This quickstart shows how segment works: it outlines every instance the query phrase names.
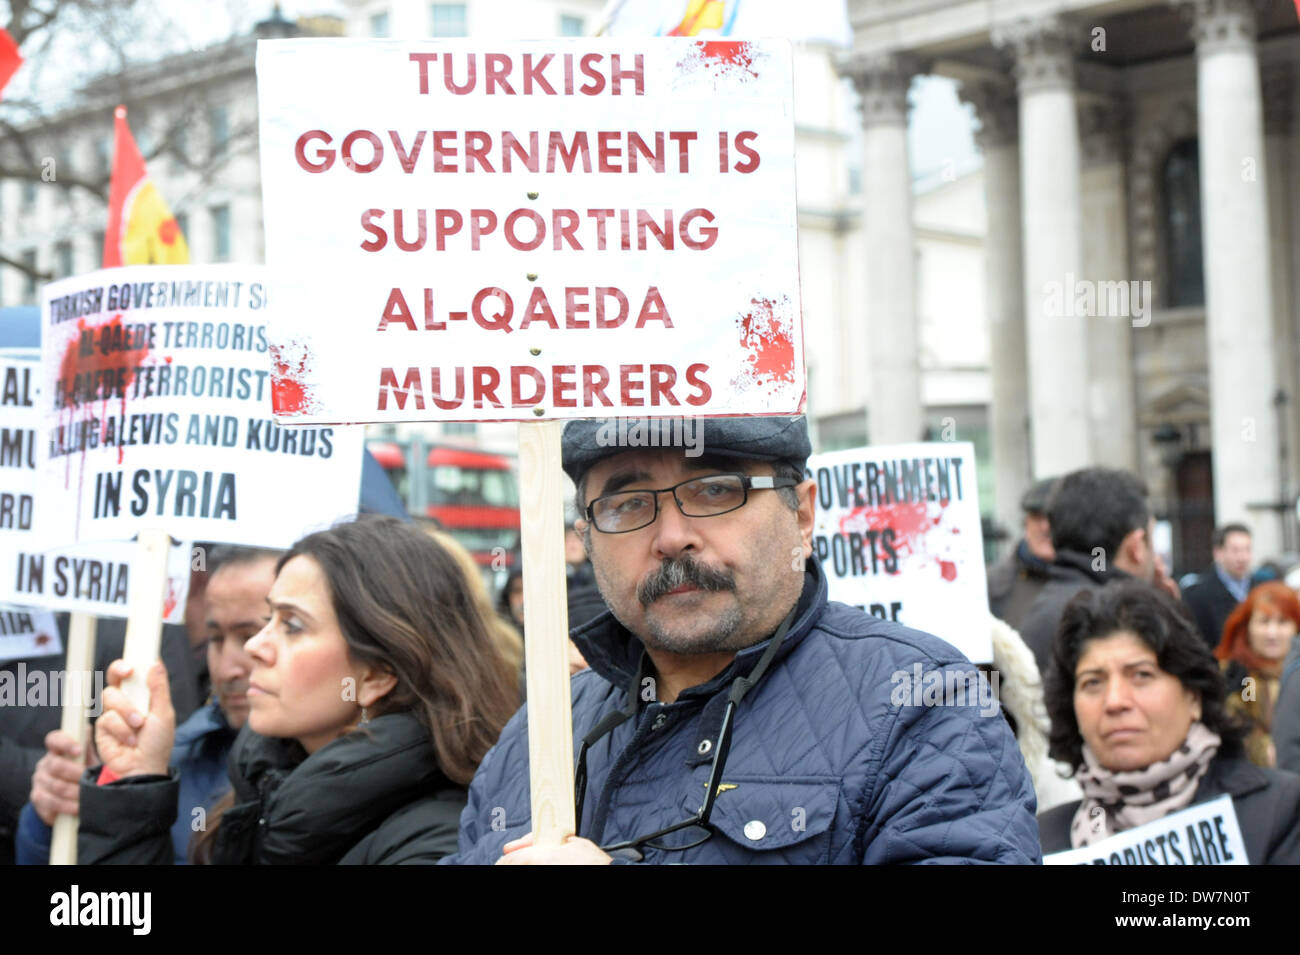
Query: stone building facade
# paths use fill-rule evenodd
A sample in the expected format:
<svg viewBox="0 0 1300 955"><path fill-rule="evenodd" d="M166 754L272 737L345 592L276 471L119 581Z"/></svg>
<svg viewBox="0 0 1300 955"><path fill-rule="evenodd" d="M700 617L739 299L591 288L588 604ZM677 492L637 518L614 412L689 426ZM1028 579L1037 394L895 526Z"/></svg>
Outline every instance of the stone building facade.
<svg viewBox="0 0 1300 955"><path fill-rule="evenodd" d="M1157 512L1172 523L1175 567L1186 571L1208 562L1211 525L1241 519L1254 528L1260 558L1296 549L1296 388L1300 366L1300 142L1293 118L1300 89L1300 26L1291 0L1000 0L849 0L855 47L842 66L863 95L866 271L870 317L880 347L870 356L869 430L873 441L915 439L923 407L916 362L917 320L913 221L906 181L906 93L912 77L925 73L955 78L979 115L987 207L985 294L990 327L991 421L999 519L1014 526L1017 498L1031 480L1095 463L1135 469L1148 480Z"/></svg>

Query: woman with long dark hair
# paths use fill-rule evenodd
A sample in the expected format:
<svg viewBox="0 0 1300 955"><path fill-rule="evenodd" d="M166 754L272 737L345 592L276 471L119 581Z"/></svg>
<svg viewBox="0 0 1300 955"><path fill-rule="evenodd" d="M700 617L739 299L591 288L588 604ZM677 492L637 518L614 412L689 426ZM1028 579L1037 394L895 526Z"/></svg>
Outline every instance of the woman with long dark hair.
<svg viewBox="0 0 1300 955"><path fill-rule="evenodd" d="M1300 775L1257 767L1243 757L1243 727L1226 709L1221 671L1186 610L1168 595L1137 579L1078 594L1066 607L1054 643L1045 697L1051 721L1050 755L1074 768L1084 799L1053 808L1038 817L1043 854L1087 846L1182 809L1225 795L1231 796L1250 863L1300 863Z"/></svg>
<svg viewBox="0 0 1300 955"><path fill-rule="evenodd" d="M304 537L279 560L265 628L245 644L255 664L249 682L250 716L230 755L233 794L201 824L194 861L223 864L432 862L456 850L459 815L470 778L517 705L516 681L451 556L420 530L392 518L365 518ZM105 766L83 777L79 862L170 862L167 829L175 815L202 809L176 805L176 781L166 766L174 727L164 674L156 665L148 672L149 713L137 712L118 687L129 671L119 660L111 668L95 739Z"/></svg>

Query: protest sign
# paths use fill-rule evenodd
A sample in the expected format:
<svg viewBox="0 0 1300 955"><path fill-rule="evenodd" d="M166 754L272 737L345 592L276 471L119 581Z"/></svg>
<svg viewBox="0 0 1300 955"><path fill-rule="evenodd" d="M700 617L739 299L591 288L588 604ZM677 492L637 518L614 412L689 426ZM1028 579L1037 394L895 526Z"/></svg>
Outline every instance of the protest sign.
<svg viewBox="0 0 1300 955"><path fill-rule="evenodd" d="M61 654L63 648L55 618L52 612L14 606L0 606L0 663Z"/></svg>
<svg viewBox="0 0 1300 955"><path fill-rule="evenodd" d="M174 538L285 548L304 534L356 513L362 455L362 429L279 427L270 416L271 381L265 322L268 295L264 268L245 266L135 266L88 273L44 286L42 317L43 374L41 403L48 440L42 454L44 480L68 495L66 505L41 515L36 530L51 543L130 538L145 529L163 529Z"/></svg>
<svg viewBox="0 0 1300 955"><path fill-rule="evenodd" d="M1231 796L1225 795L1211 801L1195 805L1081 848L1045 855L1043 861L1045 865L1250 865Z"/></svg>
<svg viewBox="0 0 1300 955"><path fill-rule="evenodd" d="M787 41L555 39L535 42L332 40L262 41L257 60L266 257L277 275L272 335L276 414L291 421L515 420L631 415L791 414L802 410L805 387L797 260L791 57Z"/></svg>
<svg viewBox="0 0 1300 955"><path fill-rule="evenodd" d="M0 407L4 418L0 430L0 603L114 617L127 617L133 547L126 541L98 541L51 548L37 530L45 513L66 510L72 498L66 490L40 473L42 422L40 406L40 352L38 348L0 350ZM182 623L192 567L190 545L176 542L169 551L164 609L165 622Z"/></svg>
<svg viewBox="0 0 1300 955"><path fill-rule="evenodd" d="M962 442L934 442L859 448L811 456L806 472L818 482L813 547L828 579L829 598L851 604L868 612L941 637L978 664L993 660L973 445Z"/></svg>

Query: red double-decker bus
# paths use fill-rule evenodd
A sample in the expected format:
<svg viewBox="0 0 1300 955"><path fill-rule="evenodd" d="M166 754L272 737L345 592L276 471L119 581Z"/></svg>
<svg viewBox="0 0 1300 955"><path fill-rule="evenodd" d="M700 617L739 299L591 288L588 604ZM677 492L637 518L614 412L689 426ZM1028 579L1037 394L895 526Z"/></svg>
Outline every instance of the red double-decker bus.
<svg viewBox="0 0 1300 955"><path fill-rule="evenodd" d="M446 445L430 445L417 438L409 441L379 439L366 442L369 450L388 474L410 515L431 520L454 536L467 548L481 567L499 572L509 567L519 546L520 525L519 498L515 460L510 456Z"/></svg>

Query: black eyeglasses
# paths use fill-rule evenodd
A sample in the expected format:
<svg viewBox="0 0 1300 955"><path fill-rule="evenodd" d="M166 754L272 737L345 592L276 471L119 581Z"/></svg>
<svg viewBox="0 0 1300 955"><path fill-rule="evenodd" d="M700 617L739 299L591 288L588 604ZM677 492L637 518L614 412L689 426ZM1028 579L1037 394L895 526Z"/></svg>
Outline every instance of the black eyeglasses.
<svg viewBox="0 0 1300 955"><path fill-rule="evenodd" d="M795 487L799 482L793 479L729 473L686 480L670 487L656 490L638 489L617 492L597 497L586 508L586 516L597 529L604 533L626 533L646 527L657 519L659 495L670 491L680 511L686 517L713 517L736 510L746 504L749 490Z"/></svg>
<svg viewBox="0 0 1300 955"><path fill-rule="evenodd" d="M797 606L789 613L770 641L761 658L747 676L738 677L733 681L718 733L703 803L693 816L676 824L634 839L601 846L601 850L612 855L617 853L634 861L642 861L641 847L645 846L667 852L680 851L697 847L712 837L715 831L709 820L721 786L722 774L725 768L735 710L748 691L759 681L783 641L794 618ZM608 714L584 737L579 752L575 777L575 818L577 826L581 828L587 783L587 752L590 745L636 714L637 698L643 671L639 668L629 688L631 703L629 709Z"/></svg>

